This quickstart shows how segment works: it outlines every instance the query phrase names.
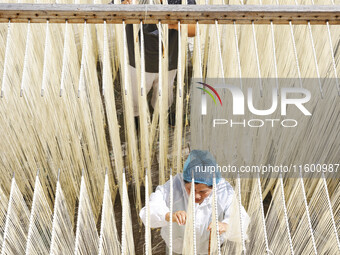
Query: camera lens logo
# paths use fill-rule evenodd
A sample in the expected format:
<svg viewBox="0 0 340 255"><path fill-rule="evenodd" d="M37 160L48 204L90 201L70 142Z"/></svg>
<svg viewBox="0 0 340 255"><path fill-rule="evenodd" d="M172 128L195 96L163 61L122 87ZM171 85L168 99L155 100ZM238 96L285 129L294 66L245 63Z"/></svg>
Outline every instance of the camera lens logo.
<svg viewBox="0 0 340 255"><path fill-rule="evenodd" d="M202 87L204 88L200 87L196 87L196 88L201 90L208 94L212 99L214 101L215 105L217 104L215 99L212 93L208 91L205 87L210 89L217 97L222 107L222 102L220 97L216 90L211 86L208 84L201 82L196 82L198 83L204 86Z"/></svg>

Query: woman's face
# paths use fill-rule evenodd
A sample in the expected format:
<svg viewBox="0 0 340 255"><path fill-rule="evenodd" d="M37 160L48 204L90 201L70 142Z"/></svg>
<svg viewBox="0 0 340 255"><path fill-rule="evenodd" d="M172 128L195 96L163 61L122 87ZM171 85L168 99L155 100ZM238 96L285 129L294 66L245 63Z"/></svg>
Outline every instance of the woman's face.
<svg viewBox="0 0 340 255"><path fill-rule="evenodd" d="M195 203L201 204L204 200L204 199L208 197L212 191L212 188L208 186L205 184L195 184ZM191 187L191 183L185 183L185 188L188 195L190 195Z"/></svg>

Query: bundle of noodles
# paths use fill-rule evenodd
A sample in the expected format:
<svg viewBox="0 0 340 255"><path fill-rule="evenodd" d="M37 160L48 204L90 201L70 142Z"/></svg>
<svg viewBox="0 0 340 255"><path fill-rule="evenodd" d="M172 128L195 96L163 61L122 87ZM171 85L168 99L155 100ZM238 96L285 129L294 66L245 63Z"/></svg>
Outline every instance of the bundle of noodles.
<svg viewBox="0 0 340 255"><path fill-rule="evenodd" d="M318 180L317 186L313 190L313 194L309 202L309 211L310 211L312 227L314 232L317 250L321 254L336 254L340 251L340 247L339 238L336 229L336 224L327 188L325 179L322 178ZM334 247L336 243L337 249L335 247Z"/></svg>
<svg viewBox="0 0 340 255"><path fill-rule="evenodd" d="M128 56L126 30L126 26L124 21L122 25L115 25L116 34L117 52L115 53L119 55L120 63L122 80L122 88L124 111L125 127L125 131L127 142L127 147L128 151L127 156L130 167L133 180L135 187L135 195L136 201L135 205L138 212L141 208L140 180L140 161L139 159L135 124L134 119L133 107L132 96L132 86L130 82L130 76L128 66ZM119 0L114 3L118 4Z"/></svg>
<svg viewBox="0 0 340 255"><path fill-rule="evenodd" d="M315 239L312 227L310 224L309 219L310 215L306 210L306 201L304 197L303 179L298 179L293 179L286 183L285 188L290 190L290 192L287 192L287 206L288 216L290 220L290 225L292 237L294 252L298 254L306 252L309 253L315 253ZM302 242L305 245L301 245Z"/></svg>
<svg viewBox="0 0 340 255"><path fill-rule="evenodd" d="M260 254L268 253L268 248L267 228L265 227L263 206L262 201L262 193L258 190L261 189L260 183L259 179L255 178L257 179L253 179L252 191L250 197L249 204L249 208L248 212L249 212L251 219L249 230L249 241L247 244L247 250L256 253L262 253Z"/></svg>
<svg viewBox="0 0 340 255"><path fill-rule="evenodd" d="M135 66L135 72L137 83L131 86L137 86L132 89L137 91L138 106L139 118L139 130L136 132L139 132L139 142L141 164L140 171L141 176L145 175L142 170L146 168L149 172L148 177L151 184L151 154L149 137L150 116L148 108L147 97L145 86L145 51L144 38L143 27L143 23L141 20L140 24L133 24L133 40L134 44ZM152 186L150 186L149 192L152 192ZM134 0L132 4L136 4L136 0ZM139 2L140 5L144 2Z"/></svg>
<svg viewBox="0 0 340 255"><path fill-rule="evenodd" d="M149 183L148 172L146 169L145 174L145 204L146 212L145 227L145 254L150 255L152 254L151 232L150 223L150 215L149 196Z"/></svg>
<svg viewBox="0 0 340 255"><path fill-rule="evenodd" d="M104 190L102 210L101 221L100 233L99 244L99 250L98 254L101 255L118 254L120 251L120 247L118 235L116 228L116 224L115 215L113 209L113 207L109 185L109 180L108 173L106 173L105 178Z"/></svg>
<svg viewBox="0 0 340 255"><path fill-rule="evenodd" d="M167 176L167 172L166 172L168 165L167 161L168 153L168 115L168 106L169 100L168 96L169 92L168 66L168 24L162 24L159 21L158 25L159 35L159 43L158 47L159 61L159 96L157 100L157 103L159 107L159 184L164 184Z"/></svg>
<svg viewBox="0 0 340 255"><path fill-rule="evenodd" d="M78 88L79 105L83 111L82 122L83 120L82 127L85 134L84 141L88 148L88 154L85 162L91 166L90 171L88 171L89 179L97 183L90 194L90 200L94 208L94 215L96 220L101 206L93 202L95 198L92 196L96 193L96 199L102 200L102 194L100 191L99 187L104 185L105 168L110 165L108 149L104 128L104 118L102 105L96 69L96 62L95 57L91 49L93 46L91 38L88 34L88 26L85 21L83 28L83 43Z"/></svg>
<svg viewBox="0 0 340 255"><path fill-rule="evenodd" d="M8 203L8 199L2 190L1 188L0 191L0 241L1 245L3 243L3 239L5 223L7 211ZM0 251L1 253L1 249Z"/></svg>
<svg viewBox="0 0 340 255"><path fill-rule="evenodd" d="M209 255L212 254L216 254L220 255L221 253L221 246L220 248L221 243L219 230L218 213L217 195L216 190L216 179L214 175L213 182L213 190L212 207L211 205L212 211L212 219L211 224L212 222L212 227L210 232L209 249Z"/></svg>
<svg viewBox="0 0 340 255"><path fill-rule="evenodd" d="M276 183L271 202L268 210L266 219L269 241L269 246L271 250L274 254L294 254L294 250L292 245L290 225L288 219L286 202L282 177Z"/></svg>
<svg viewBox="0 0 340 255"><path fill-rule="evenodd" d="M108 127L108 131L110 135L110 140L114 158L114 171L116 178L118 182L120 193L122 199L122 175L121 170L123 167L123 156L121 143L119 131L120 126L118 122L117 115L113 83L113 74L111 64L110 62L111 56L109 48L108 33L108 28L106 22L104 22L103 35L104 36L103 41L104 41L103 48L103 56L102 61L103 70L102 87L104 100ZM113 61L112 64L116 64Z"/></svg>
<svg viewBox="0 0 340 255"><path fill-rule="evenodd" d="M63 254L74 254L74 246L75 242L72 224L69 212L64 194L60 184L59 177L60 171L58 177L56 188L55 197L55 201L53 214L52 229L50 249L49 255Z"/></svg>
<svg viewBox="0 0 340 255"><path fill-rule="evenodd" d="M37 175L35 183L34 192L31 210L28 233L27 238L26 250L25 254L48 254L50 250L51 235L52 225L52 213L43 191L38 174Z"/></svg>
<svg viewBox="0 0 340 255"><path fill-rule="evenodd" d="M92 211L91 206L86 187L84 176L82 176L81 181L81 186L80 191L78 208L77 217L76 231L75 240L74 254L98 254L98 242L99 244L98 234L96 229L96 225Z"/></svg>
<svg viewBox="0 0 340 255"><path fill-rule="evenodd" d="M334 194L331 199L331 205L333 209L335 222L338 223L340 218L340 185L338 181L338 184L334 193ZM340 228L340 224L336 224L337 231L338 237L337 242L339 246L339 238Z"/></svg>
<svg viewBox="0 0 340 255"><path fill-rule="evenodd" d="M133 255L135 252L134 245L132 228L131 219L131 215L129 199L127 192L127 187L125 175L125 169L123 170L122 181L123 190L122 193L122 223L121 244L121 254Z"/></svg>
<svg viewBox="0 0 340 255"><path fill-rule="evenodd" d="M176 104L176 115L175 124L176 122L173 138L173 168L177 173L181 172L183 159L182 160L183 146L182 142L183 138L183 126L184 104L184 75L186 70L187 56L187 49L186 45L187 45L188 25L182 25L178 21L178 56L177 81ZM187 1L183 0L181 4L186 5Z"/></svg>
<svg viewBox="0 0 340 255"><path fill-rule="evenodd" d="M140 54L140 58L138 58L137 51L135 53L135 60L136 66L139 59L140 59L140 74L138 77L140 77L140 85L138 91L139 118L140 128L140 146L141 164L142 170L146 168L149 172L145 176L149 178L148 183L152 184L151 177L152 177L151 172L151 156L152 154L150 150L150 142L149 137L150 115L148 109L147 96L145 86L145 52L144 37L144 33L140 32L140 46L141 50ZM143 30L143 22L141 22L139 27L139 31ZM152 192L152 185L149 185L149 192ZM134 27L134 33L137 28L138 27Z"/></svg>
<svg viewBox="0 0 340 255"><path fill-rule="evenodd" d="M114 121L109 127L114 153L116 170L122 203L122 227L121 250L121 254L134 254L134 243L133 239L131 215L130 209L129 198L127 192L127 186L125 174L125 169L123 173L120 172L122 168L123 164L122 154L119 136L119 127L117 119L115 107L109 108L115 105L113 98L114 93L110 81L110 70L112 69L106 67L108 73L105 88L107 88L109 92L106 100L111 103L107 105L109 119ZM125 40L126 40L125 25L115 25L114 29L116 42L115 54L118 56L118 63L122 71L122 80L123 82L122 91L124 99L124 105L127 110L126 114L130 122L126 121L131 126L126 129L132 133L131 142L134 142L135 147L129 143L130 152L132 152L132 156L136 157L136 145L132 106L131 97L131 93L128 92L127 88L130 87L128 82L127 63L127 52ZM139 186L139 179L138 174L135 178L136 193L139 194L140 191ZM136 210L141 206L140 196L136 196ZM134 172L138 173L137 163L135 158L134 158L133 163ZM126 97L130 97L130 102L129 104ZM115 1L115 4L120 4L120 1Z"/></svg>
<svg viewBox="0 0 340 255"><path fill-rule="evenodd" d="M25 247L26 243L29 224L29 211L25 203L21 193L16 183L14 176L13 175L12 181L10 195L8 203L7 212L4 230L2 246L1 251L1 255L10 254L25 254Z"/></svg>
<svg viewBox="0 0 340 255"><path fill-rule="evenodd" d="M242 198L241 197L241 183L238 177L237 182L235 187L235 191L233 195L232 202L228 210L229 218L229 222L227 230L221 237L226 241L222 249L222 254L227 254L231 253L236 254L240 254L242 250L246 254L246 242L248 239L248 233L250 236L250 228L248 231L248 227L251 222L250 218L243 207L241 203Z"/></svg>
<svg viewBox="0 0 340 255"><path fill-rule="evenodd" d="M195 216L195 189L194 178L192 178L191 185L190 193L188 197L187 206L186 217L185 230L184 234L183 243L182 254L187 255L197 254L196 245L196 237Z"/></svg>

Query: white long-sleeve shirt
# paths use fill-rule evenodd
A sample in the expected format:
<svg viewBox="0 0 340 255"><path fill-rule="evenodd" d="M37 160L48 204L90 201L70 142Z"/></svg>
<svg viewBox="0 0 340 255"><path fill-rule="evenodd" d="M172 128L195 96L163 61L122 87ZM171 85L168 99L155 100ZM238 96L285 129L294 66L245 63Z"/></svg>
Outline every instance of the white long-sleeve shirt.
<svg viewBox="0 0 340 255"><path fill-rule="evenodd" d="M166 221L165 217L168 212L170 212L169 206L170 186L170 180L163 185L157 187L155 192L150 195L150 228L157 228L161 227L161 236L169 247L169 222ZM196 227L196 241L198 254L208 254L209 238L210 233L207 229L212 220L212 192L201 204L195 203ZM218 221L229 224L229 220L231 212L231 206L234 195L234 191L231 185L222 178L217 185L217 189ZM188 195L185 189L183 178L183 174L179 173L173 179L173 212L180 211L186 211L188 203ZM173 243L172 241L173 252L182 254L182 252L185 228L185 225L181 226L176 223L173 223ZM145 225L146 213L146 208L144 207L139 214ZM225 241L224 236L221 234L221 244ZM248 216L242 207L242 210L245 214L247 218Z"/></svg>

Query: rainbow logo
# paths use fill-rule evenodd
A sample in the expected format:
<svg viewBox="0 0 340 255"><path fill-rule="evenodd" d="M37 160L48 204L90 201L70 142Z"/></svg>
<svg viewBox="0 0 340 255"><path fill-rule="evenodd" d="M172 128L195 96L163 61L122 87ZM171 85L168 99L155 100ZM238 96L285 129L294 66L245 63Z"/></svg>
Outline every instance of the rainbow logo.
<svg viewBox="0 0 340 255"><path fill-rule="evenodd" d="M208 94L213 100L216 106L216 101L212 93L208 91L208 90L204 88L205 87L209 88L217 97L222 107L222 102L220 97L216 90L211 86L205 83L201 82L196 82L198 83L204 86L204 87L203 88L199 87L195 87L198 89L202 90Z"/></svg>

